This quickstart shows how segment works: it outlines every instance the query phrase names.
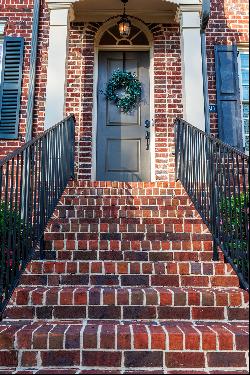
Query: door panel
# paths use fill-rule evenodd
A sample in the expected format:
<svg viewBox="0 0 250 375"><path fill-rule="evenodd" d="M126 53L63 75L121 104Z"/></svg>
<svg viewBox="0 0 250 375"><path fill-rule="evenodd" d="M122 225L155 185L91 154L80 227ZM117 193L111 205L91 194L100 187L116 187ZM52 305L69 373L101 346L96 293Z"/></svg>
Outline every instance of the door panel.
<svg viewBox="0 0 250 375"><path fill-rule="evenodd" d="M146 150L145 129L144 125L145 121L150 118L149 93L149 54L146 52L125 52L125 70L136 74L139 79L142 83L142 101L138 107L131 113L125 114L111 102L106 100L105 95L100 92L105 90L106 84L112 75L113 71L118 69L123 70L123 52L100 52L99 57L98 109L97 134L97 180L120 181L150 181L150 151Z"/></svg>
<svg viewBox="0 0 250 375"><path fill-rule="evenodd" d="M139 173L140 169L140 165L139 164L140 160L139 156L140 152L140 139L108 139L107 143L106 158L106 170L109 172L123 172L127 173L128 171L133 172Z"/></svg>

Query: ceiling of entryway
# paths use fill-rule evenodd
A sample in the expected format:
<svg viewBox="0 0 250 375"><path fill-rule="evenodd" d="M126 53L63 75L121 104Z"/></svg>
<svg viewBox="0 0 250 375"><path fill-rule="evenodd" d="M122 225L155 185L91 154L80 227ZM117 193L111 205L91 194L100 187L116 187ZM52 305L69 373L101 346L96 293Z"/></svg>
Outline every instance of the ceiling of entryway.
<svg viewBox="0 0 250 375"><path fill-rule="evenodd" d="M177 11L177 4L163 0L129 0L126 7L128 14L139 18L146 22L159 22L164 23L173 22ZM113 16L121 14L123 11L123 5L120 0L80 0L73 5L75 16L75 21L96 22L102 22Z"/></svg>

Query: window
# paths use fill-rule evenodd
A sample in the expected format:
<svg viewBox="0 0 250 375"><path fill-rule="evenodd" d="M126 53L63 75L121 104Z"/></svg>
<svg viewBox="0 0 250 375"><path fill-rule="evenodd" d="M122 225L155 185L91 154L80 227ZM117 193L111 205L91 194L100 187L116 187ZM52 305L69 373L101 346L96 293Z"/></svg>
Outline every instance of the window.
<svg viewBox="0 0 250 375"><path fill-rule="evenodd" d="M3 42L0 38L0 83L1 85L1 80L2 66L3 51Z"/></svg>
<svg viewBox="0 0 250 375"><path fill-rule="evenodd" d="M241 99L242 115L243 133L243 137L244 145L246 153L249 153L249 52L245 50L246 51L240 51L239 54L239 67L240 73L241 95Z"/></svg>
<svg viewBox="0 0 250 375"><path fill-rule="evenodd" d="M4 36L5 22L1 21L0 22L0 86L1 84L1 75L2 71L3 57L3 50Z"/></svg>
<svg viewBox="0 0 250 375"><path fill-rule="evenodd" d="M135 45L148 46L149 42L146 36L143 31L142 31L137 27L133 25L131 27L131 32L129 38L122 38L119 33L119 31L117 25L110 27L103 35L101 39L99 44L102 45L118 45L116 46L123 45L127 45L131 46Z"/></svg>

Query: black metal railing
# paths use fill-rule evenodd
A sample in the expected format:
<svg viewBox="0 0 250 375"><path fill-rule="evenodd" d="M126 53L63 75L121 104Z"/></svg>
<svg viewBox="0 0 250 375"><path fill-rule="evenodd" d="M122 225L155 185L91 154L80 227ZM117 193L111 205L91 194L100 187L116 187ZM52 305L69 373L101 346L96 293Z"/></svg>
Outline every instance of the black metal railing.
<svg viewBox="0 0 250 375"><path fill-rule="evenodd" d="M70 178L74 178L74 156L75 122L74 116L72 115L38 136L0 161L0 316L6 306L11 295L18 282L23 271L42 241L45 229Z"/></svg>
<svg viewBox="0 0 250 375"><path fill-rule="evenodd" d="M176 179L180 180L203 220L207 225L212 234L214 242L214 254L213 259L218 261L218 247L222 249L226 262L230 263L237 274L239 278L241 286L245 289L249 289L249 178L249 157L236 149L207 134L186 122L178 118L175 123L176 145L175 155L176 159Z"/></svg>

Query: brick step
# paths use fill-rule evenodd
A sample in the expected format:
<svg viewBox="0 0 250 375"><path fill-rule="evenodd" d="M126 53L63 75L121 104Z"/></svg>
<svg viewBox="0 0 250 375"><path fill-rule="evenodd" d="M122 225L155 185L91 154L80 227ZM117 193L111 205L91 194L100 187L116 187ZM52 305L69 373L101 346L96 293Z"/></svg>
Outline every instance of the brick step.
<svg viewBox="0 0 250 375"><path fill-rule="evenodd" d="M36 307L56 305L57 306L83 306L87 305L134 306L170 306L175 307L180 306L193 307L229 307L231 310L230 316L233 317L232 311L237 311L234 308L248 307L249 297L248 293L238 288L216 288L212 289L208 288L180 287L131 287L127 286L119 287L92 286L94 287L68 286L29 286L16 288L12 296L9 310L16 307L27 306ZM234 320L238 316L234 313Z"/></svg>
<svg viewBox="0 0 250 375"><path fill-rule="evenodd" d="M140 194L146 193L146 196L148 192L153 191L158 194L158 191L171 191L173 190L177 192L184 193L185 191L183 187L179 181L177 182L158 181L156 182L121 182L99 181L89 181L80 180L76 181L70 181L66 189L70 191L75 190L84 190L85 192L89 191L92 192L97 190L101 192L103 196L109 191L113 193L116 192L120 194L124 193L129 194L133 191L135 191Z"/></svg>
<svg viewBox="0 0 250 375"><path fill-rule="evenodd" d="M166 369L160 367L154 368L149 369L144 367L131 369L126 367L112 369L111 367L106 371L107 366L99 366L101 367L94 366L88 367L84 366L78 367L77 366L69 367L67 366L62 368L56 367L56 371L53 367L47 367L39 366L39 369L22 368L10 367L0 367L0 374L6 375L7 374L89 374L99 375L114 374L116 375L121 374L131 375L152 374L207 374L221 374L219 375L230 374L238 375L245 374L249 374L249 371L247 370L236 368L225 370L225 368L221 369L215 368L211 369L197 368Z"/></svg>
<svg viewBox="0 0 250 375"><path fill-rule="evenodd" d="M4 313L5 319L20 320L26 321L31 320L36 321L41 319L53 321L56 320L77 320L88 319L97 320L101 319L105 321L116 320L123 320L150 321L153 319L157 321L171 321L174 323L178 318L178 321L222 321L226 322L234 321L243 322L248 320L249 308L241 307L218 307L210 306L206 307L188 306L150 306L134 305L128 306L124 305L120 306L110 305L88 305L81 306L69 305L51 305L49 306L9 306Z"/></svg>
<svg viewBox="0 0 250 375"><path fill-rule="evenodd" d="M47 367L39 366L39 369L22 368L10 367L0 367L0 374L6 375L7 374L73 374L92 374L96 375L117 374L135 375L148 374L213 374L221 374L219 375L230 374L240 375L243 374L249 374L249 371L247 370L236 368L225 370L225 368L219 369L216 367L211 369L197 368L182 368L178 370L170 368L166 369L161 367L148 369L144 367L131 369L126 367L118 368L114 369L110 368L106 371L105 366L96 367L98 366L92 366L89 368L85 366L77 367L78 366L69 367L67 366L62 368L56 367L56 371L53 367Z"/></svg>
<svg viewBox="0 0 250 375"><path fill-rule="evenodd" d="M69 212L78 211L83 212L102 212L106 213L110 212L117 212L126 214L132 211L136 212L141 211L146 214L148 211L153 214L157 215L157 210L163 210L162 215L167 214L170 212L174 212L177 210L181 212L185 211L192 214L196 212L194 208L189 199L188 204L181 205L169 202L169 204L151 204L139 203L135 204L132 202L124 202L124 204L116 204L111 202L110 204L102 204L104 203L97 204L97 202L93 202L93 204L79 204L71 205L63 204L57 208L58 211L62 210L66 210ZM159 217L161 213L158 212Z"/></svg>
<svg viewBox="0 0 250 375"><path fill-rule="evenodd" d="M45 241L52 240L62 240L66 239L79 241L83 240L88 240L97 241L95 240L104 241L150 241L148 242L155 241L211 241L212 237L210 233L175 233L169 232L159 233L145 232L137 233L139 232L119 233L113 233L101 232L95 231L97 232L85 233L74 232L58 233L47 233L45 237Z"/></svg>
<svg viewBox="0 0 250 375"><path fill-rule="evenodd" d="M185 206L189 207L191 205L190 200L187 194L183 195L154 196L142 195L133 196L131 195L123 196L117 195L109 196L105 195L101 196L101 195L86 196L81 194L79 195L74 194L72 195L68 194L62 196L61 201L62 205L67 208L70 207L95 206L101 208L103 207L118 206L122 207L128 205L133 207L136 206L160 206L164 207L167 206L176 207L181 206Z"/></svg>
<svg viewBox="0 0 250 375"><path fill-rule="evenodd" d="M115 216L109 217L95 217L77 218L71 217L67 218L63 217L59 219L55 217L49 224L48 228L53 228L53 226L57 227L59 225L63 225L68 224L72 225L91 224L105 224L128 225L146 225L144 226L153 225L171 225L169 224L176 225L205 225L199 217L170 217L165 218L163 217L142 217L142 212L138 211L137 214L138 217L113 217Z"/></svg>
<svg viewBox="0 0 250 375"><path fill-rule="evenodd" d="M79 206L78 210L74 207L60 206L55 212L55 216L61 218L69 218L67 219L76 218L80 219L85 218L165 218L169 218L173 219L178 218L195 218L200 219L197 213L193 207L177 207L179 208L172 207L146 206L139 206L136 210L134 206L121 207L111 207L109 206L105 209L97 207L90 208L92 207Z"/></svg>
<svg viewBox="0 0 250 375"><path fill-rule="evenodd" d="M87 260L94 261L96 260L101 261L150 261L154 262L165 261L172 261L185 262L189 261L198 262L207 262L212 260L213 255L212 251L177 251L166 250L156 251L131 250L75 250L69 245L64 245L67 250L63 250L64 244L60 250L50 250L44 251L44 258L48 260L56 260L87 261ZM37 252L35 255L35 259L39 259L41 253ZM220 259L222 262L224 258L222 253L219 253ZM50 244L47 244L47 248L52 247L56 248Z"/></svg>
<svg viewBox="0 0 250 375"><path fill-rule="evenodd" d="M115 182L110 185L106 184L102 186L99 182L95 183L88 181L77 181L78 182L71 184L70 181L66 188L67 191L72 192L73 195L76 190L81 191L93 193L97 191L102 195L108 195L109 191L113 196L115 193L120 194L131 195L132 192L137 192L137 195L147 195L148 192L153 192L158 195L164 192L174 191L178 194L186 194L183 187L180 182L175 183L171 183L162 181L163 182L144 183L144 184L140 182L136 183L127 183L129 184L119 182L117 183ZM84 185L85 182L88 183Z"/></svg>
<svg viewBox="0 0 250 375"><path fill-rule="evenodd" d="M53 232L57 234L60 227L60 232L65 233L84 233L88 234L99 233L101 239L106 233L117 234L121 234L121 239L124 234L127 236L131 235L132 237L137 234L143 234L142 238L146 237L147 238L149 234L153 234L158 235L169 238L172 238L174 234L183 233L192 235L194 233L196 234L209 232L205 224L187 224L183 223L177 224L169 223L171 224L133 224L123 223L119 224L112 222L114 223L82 223L80 224L69 221L64 223L60 222L54 222L49 229L51 233L47 233L45 237L49 240L53 237Z"/></svg>
<svg viewBox="0 0 250 375"><path fill-rule="evenodd" d="M237 307L248 307L249 299L249 294L245 291L238 288L215 288L173 287L107 287L100 286L90 287L77 287L73 286L61 287L32 287L30 286L25 288L19 287L15 289L11 299L11 306L27 305L32 306L40 305L44 306L49 305L71 305L75 306L82 305L114 305L118 306L123 305L140 305L145 306L149 305L160 306L215 306L220 307L224 306Z"/></svg>
<svg viewBox="0 0 250 375"><path fill-rule="evenodd" d="M220 276L225 275L234 275L234 272L232 268L229 264L218 262L169 262L149 262L112 261L114 262L106 261L62 261L48 261L34 260L27 266L26 271L27 274L31 273L48 274L94 274L108 275L111 274L119 275L124 274L142 274L149 275L168 274L191 275Z"/></svg>
<svg viewBox="0 0 250 375"><path fill-rule="evenodd" d="M181 184L178 180L177 182L173 181L169 182L169 181L144 182L137 181L135 182L131 182L109 181L98 181L84 180L81 179L77 180L73 180L69 181L68 186L68 188L76 187L95 188L102 188L106 187L111 188L120 188L128 190L131 188L146 188L150 187L152 188L159 187L157 188L164 187L181 188L183 189Z"/></svg>
<svg viewBox="0 0 250 375"><path fill-rule="evenodd" d="M54 232L58 232L59 227L67 224L71 226L86 224L99 224L99 225L103 224L130 225L174 225L194 225L198 224L199 225L204 224L200 218L193 217L195 218L161 218L157 217L153 218L152 217L146 218L138 217L126 218L122 217L116 218L113 217L109 218L100 218L95 218L55 218L49 223L48 227L50 231Z"/></svg>
<svg viewBox="0 0 250 375"><path fill-rule="evenodd" d="M97 285L108 286L164 286L168 287L173 286L177 287L181 286L198 287L222 287L226 286L231 287L239 287L239 281L237 275L190 275L168 274L123 274L119 275L111 274L104 275L100 274L60 274L56 275L42 274L26 274L28 273L22 275L20 281L20 285L24 286L35 285L39 286L42 285L54 286L61 285L80 285L93 286Z"/></svg>
<svg viewBox="0 0 250 375"><path fill-rule="evenodd" d="M92 370L100 368L104 370L123 371L143 369L147 371L151 369L157 374L157 369L166 373L172 369L182 371L186 369L198 370L202 368L202 373L212 369L218 371L222 369L230 371L239 370L247 370L248 326L244 323L214 323L210 322L202 323L179 322L174 324L165 322L161 324L150 323L120 322L107 323L86 321L77 323L70 321L52 323L39 321L34 323L26 323L18 322L14 325L7 322L0 325L0 369L7 366L14 367L38 369L42 367L73 368L82 366L86 370Z"/></svg>
<svg viewBox="0 0 250 375"><path fill-rule="evenodd" d="M135 251L170 251L176 251L205 252L211 252L213 248L213 244L210 238L206 234L206 240L188 239L183 240L179 239L173 240L134 240L121 241L112 239L108 240L96 240L75 238L81 236L74 233L51 233L45 235L45 250L55 249L56 250L101 250L126 251L130 250ZM176 238L180 235L176 234Z"/></svg>
<svg viewBox="0 0 250 375"><path fill-rule="evenodd" d="M5 318L17 320L42 319L50 320L55 319L103 319L107 320L118 319L135 319L180 320L217 320L242 321L248 319L248 293L235 288L224 288L216 289L160 287L151 288L125 287L74 287L35 287L17 288L5 313Z"/></svg>
<svg viewBox="0 0 250 375"><path fill-rule="evenodd" d="M83 188L79 187L72 188L66 187L62 198L65 202L69 202L66 198L72 199L76 198L77 199L81 198L92 199L103 199L114 200L118 199L122 201L125 199L127 200L142 199L157 199L161 202L167 200L176 198L182 200L189 199L187 193L184 188L165 187L161 187L133 188L126 189L122 188L91 188L87 187Z"/></svg>

